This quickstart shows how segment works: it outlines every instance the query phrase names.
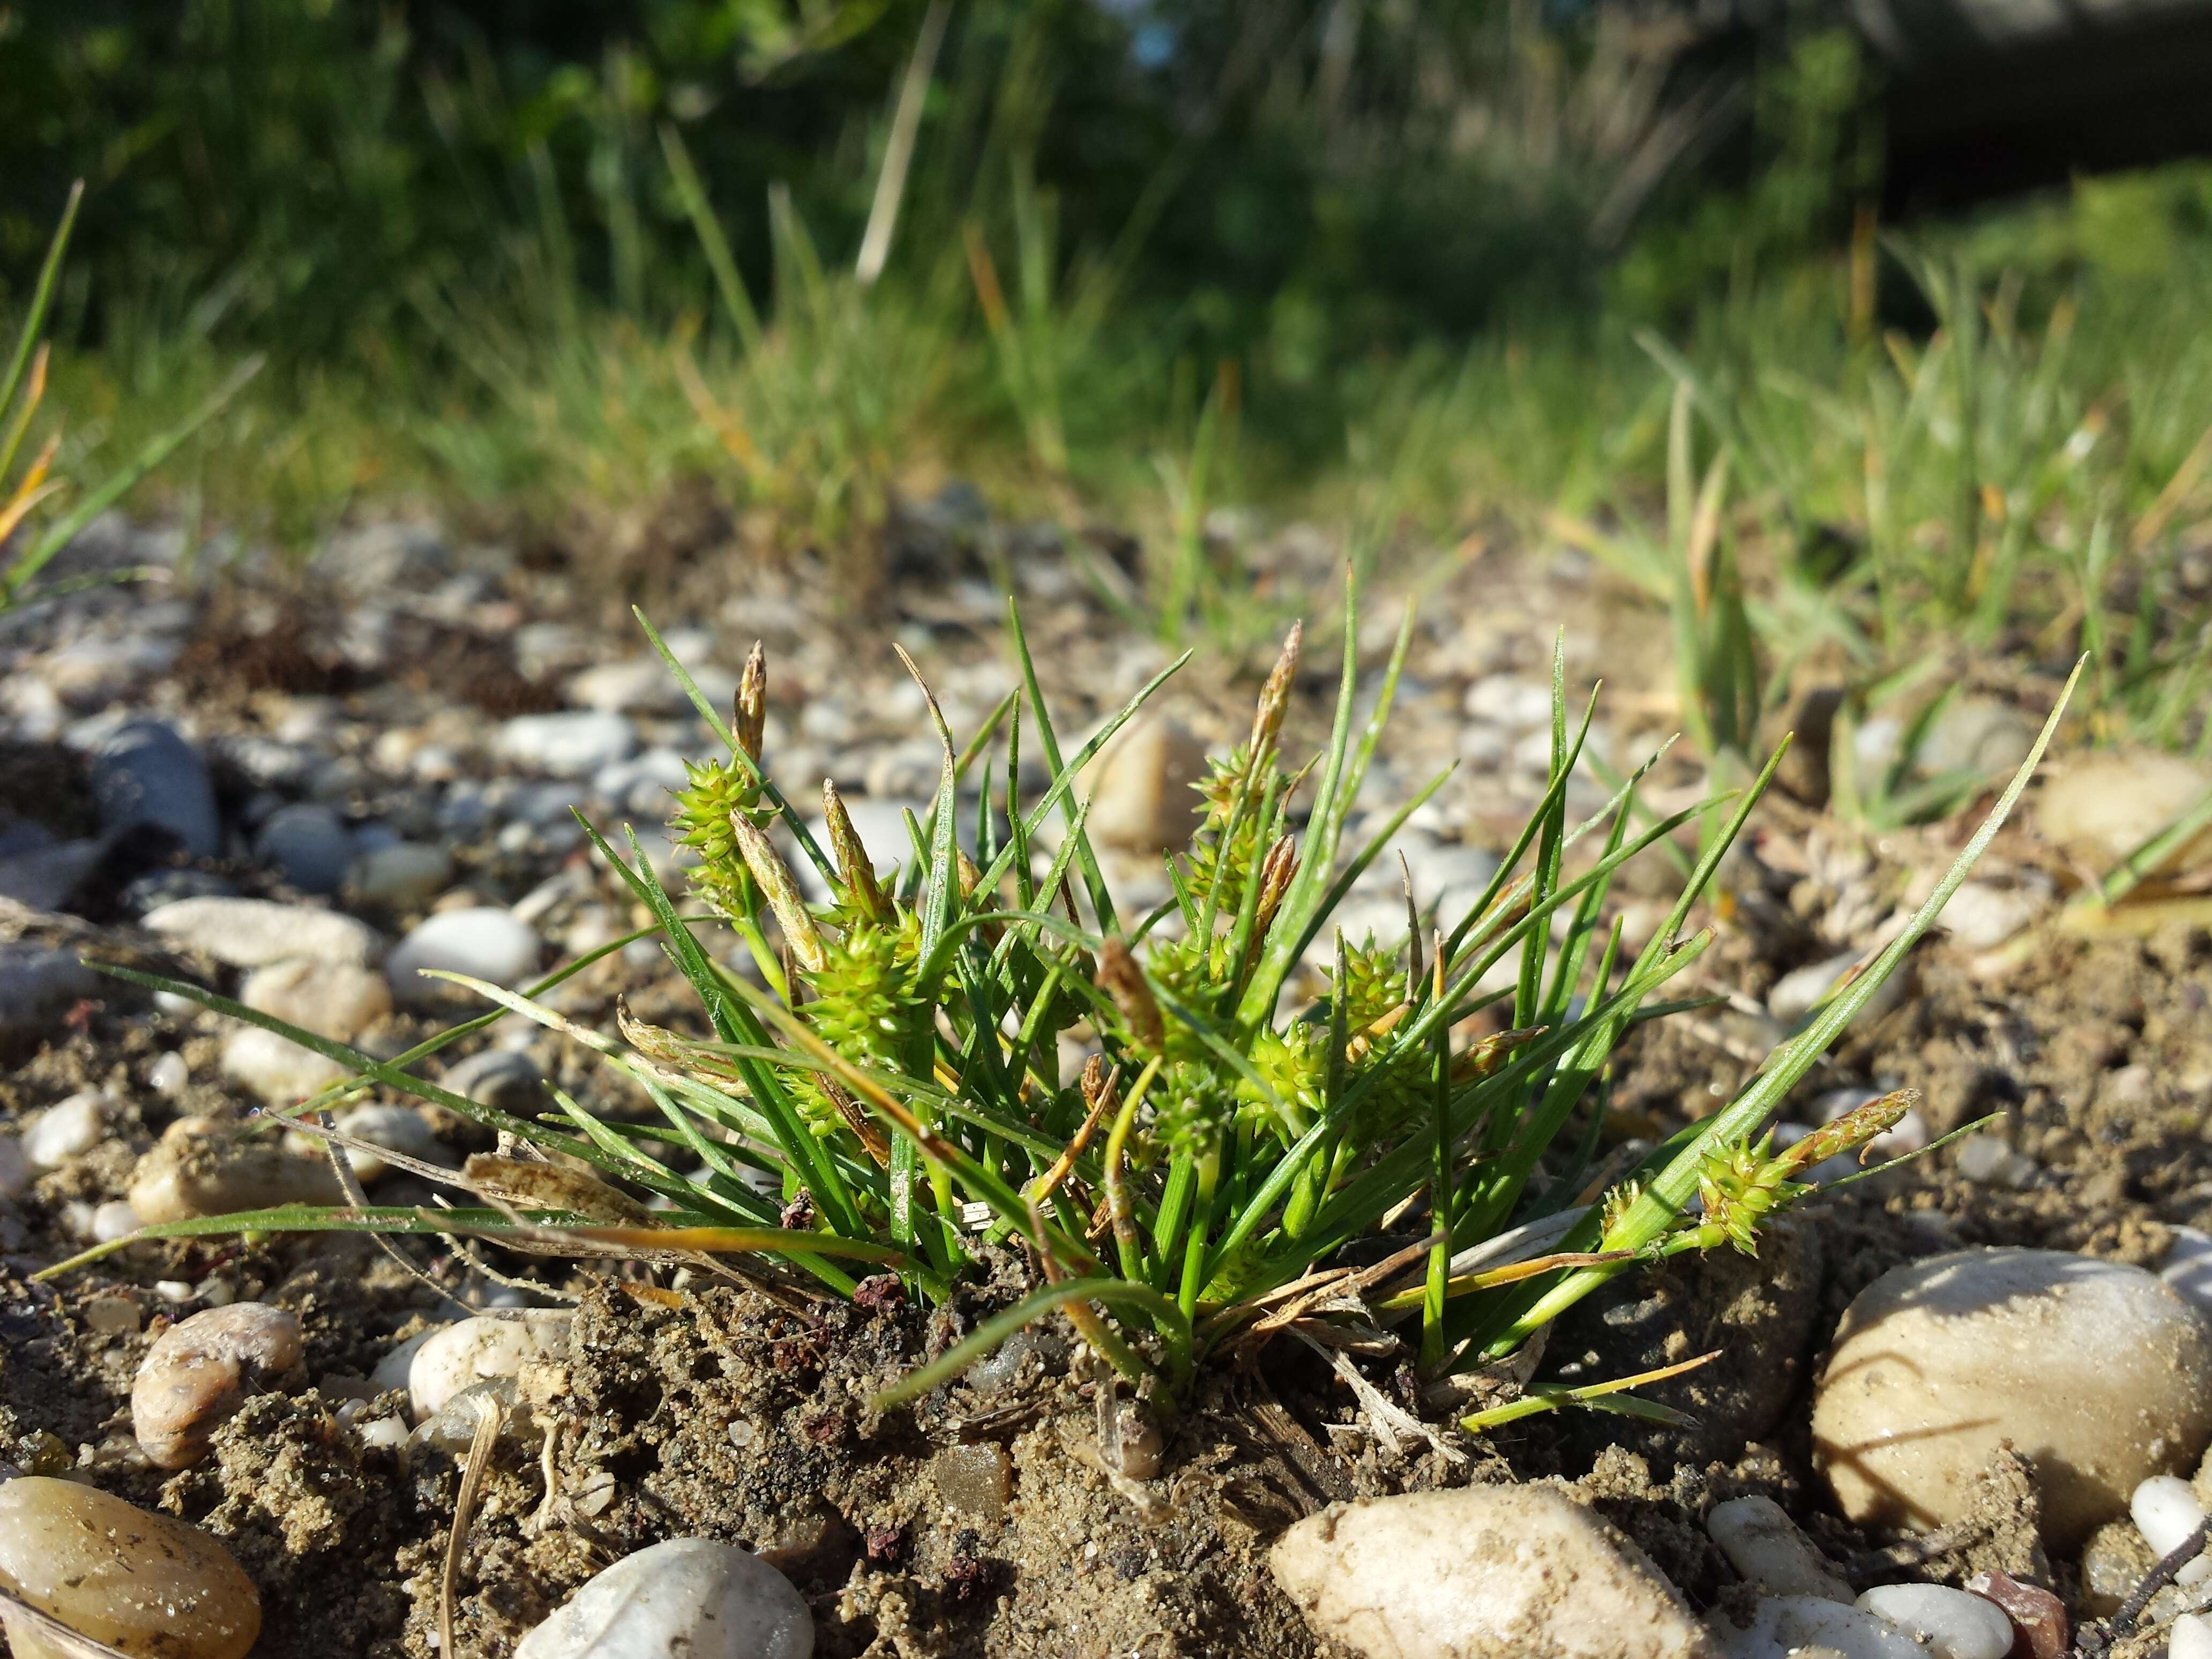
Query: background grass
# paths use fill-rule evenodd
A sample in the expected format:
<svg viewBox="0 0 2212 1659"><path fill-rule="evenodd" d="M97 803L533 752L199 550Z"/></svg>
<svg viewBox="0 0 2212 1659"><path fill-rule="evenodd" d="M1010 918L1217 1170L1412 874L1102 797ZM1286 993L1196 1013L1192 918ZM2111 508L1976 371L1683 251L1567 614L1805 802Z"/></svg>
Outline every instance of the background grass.
<svg viewBox="0 0 2212 1659"><path fill-rule="evenodd" d="M1006 514L1133 526L1146 546L1130 617L1168 639L1234 633L1246 581L1238 526L1304 515L1340 531L1362 560L1403 559L1480 530L1597 550L1678 610L1688 680L1721 696L1708 743L1753 754L1799 661L1838 662L1873 692L1938 643L2055 663L2100 647L2093 713L2102 733L2191 749L2206 742L2205 433L2212 428L2212 172L2198 165L2097 181L1960 222L1881 228L1877 80L1849 36L1810 31L1734 44L1607 10L1541 26L1515 7L959 5L934 20L925 4L643 0L589 12L197 0L159 19L96 8L11 15L0 46L0 258L18 311L70 175L92 185L51 331L63 475L94 477L197 408L252 354L269 368L178 459L165 483L171 511L300 549L362 504L422 498L592 548L612 522L687 492L719 500L763 554L810 548L871 586L894 504L967 477ZM893 198L900 211L880 273L854 274L869 215ZM887 165L906 82L919 88L910 167Z"/></svg>

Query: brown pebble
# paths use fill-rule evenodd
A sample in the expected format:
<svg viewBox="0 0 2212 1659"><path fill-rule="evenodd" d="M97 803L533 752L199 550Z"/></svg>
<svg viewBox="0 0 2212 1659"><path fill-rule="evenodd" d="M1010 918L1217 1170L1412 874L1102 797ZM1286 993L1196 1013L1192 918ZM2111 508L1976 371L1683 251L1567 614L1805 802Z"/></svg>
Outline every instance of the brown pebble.
<svg viewBox="0 0 2212 1659"><path fill-rule="evenodd" d="M994 1524L1003 1519L1011 1489L1012 1465L1006 1448L994 1443L946 1446L932 1458L932 1471L938 1494L948 1504Z"/></svg>
<svg viewBox="0 0 2212 1659"><path fill-rule="evenodd" d="M138 1445L155 1466L172 1470L187 1467L205 1455L212 1431L237 1411L249 1395L300 1364L303 1350L298 1319L283 1309L247 1302L203 1310L173 1327L154 1341L140 1367L132 1389L132 1426Z"/></svg>
<svg viewBox="0 0 2212 1659"><path fill-rule="evenodd" d="M2007 1659L2065 1659L2069 1650L2070 1628L2064 1604L2050 1590L2020 1582L2002 1572L1983 1572L1968 1580L1964 1589L2001 1607L2013 1623L2016 1638Z"/></svg>

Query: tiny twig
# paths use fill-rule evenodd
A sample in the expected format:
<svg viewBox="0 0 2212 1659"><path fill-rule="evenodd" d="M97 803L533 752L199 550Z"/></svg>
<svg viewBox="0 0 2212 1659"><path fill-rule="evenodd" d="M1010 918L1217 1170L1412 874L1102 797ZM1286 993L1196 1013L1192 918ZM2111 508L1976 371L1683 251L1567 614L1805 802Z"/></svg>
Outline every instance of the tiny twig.
<svg viewBox="0 0 2212 1659"><path fill-rule="evenodd" d="M2181 1543L2160 1559L2143 1577L2131 1595L2110 1619L2083 1628L2077 1638L2075 1652L2090 1659L2105 1653L2118 1636L2132 1625L2160 1589L2172 1582L2179 1571L2203 1553L2212 1530L2212 1516L2201 1521Z"/></svg>

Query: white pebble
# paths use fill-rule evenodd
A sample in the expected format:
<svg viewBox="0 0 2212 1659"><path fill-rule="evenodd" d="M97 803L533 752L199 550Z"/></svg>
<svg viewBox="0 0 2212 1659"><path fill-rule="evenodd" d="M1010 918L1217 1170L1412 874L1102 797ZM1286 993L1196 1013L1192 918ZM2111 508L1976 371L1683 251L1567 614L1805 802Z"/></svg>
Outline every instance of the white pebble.
<svg viewBox="0 0 2212 1659"><path fill-rule="evenodd" d="M113 1200L100 1204L94 1208L90 1218L89 1234L95 1242L102 1243L112 1243L136 1231L140 1224L134 1210L126 1200Z"/></svg>
<svg viewBox="0 0 2212 1659"><path fill-rule="evenodd" d="M499 749L507 757L557 776L586 777L608 764L628 757L638 746L637 731L631 720L617 712L580 711L514 717L503 724L498 736Z"/></svg>
<svg viewBox="0 0 2212 1659"><path fill-rule="evenodd" d="M70 1096L40 1114L21 1133L21 1151L31 1166L40 1172L58 1169L100 1145L105 1134L106 1121L111 1103L104 1095L88 1091Z"/></svg>
<svg viewBox="0 0 2212 1659"><path fill-rule="evenodd" d="M2212 1620L2198 1614L2183 1614L2175 1620L2167 1634L2167 1659L2212 1659Z"/></svg>
<svg viewBox="0 0 2212 1659"><path fill-rule="evenodd" d="M221 1055L222 1070L270 1106L291 1106L349 1075L345 1067L325 1055L258 1026L239 1026L226 1036Z"/></svg>
<svg viewBox="0 0 2212 1659"><path fill-rule="evenodd" d="M1820 1553L1772 1498L1752 1495L1716 1504L1707 1518L1707 1533L1747 1581L1770 1595L1810 1596L1846 1604L1854 1599L1850 1586L1831 1571Z"/></svg>
<svg viewBox="0 0 2212 1659"><path fill-rule="evenodd" d="M571 1315L563 1310L532 1312L517 1318L472 1317L440 1329L416 1351L408 1367L408 1383L417 1422L435 1414L461 1389L488 1377L516 1376L525 1362L565 1353Z"/></svg>
<svg viewBox="0 0 2212 1659"><path fill-rule="evenodd" d="M2183 1544L2206 1516L2189 1482L2172 1475L2159 1475L2145 1480L2135 1488L2130 1498L2130 1515L2155 1555L2162 1558Z"/></svg>
<svg viewBox="0 0 2212 1659"><path fill-rule="evenodd" d="M684 1537L658 1544L624 1558L589 1582L570 1601L523 1638L515 1650L515 1659L810 1659L814 1645L813 1620L805 1602L781 1572L756 1555L732 1545Z"/></svg>
<svg viewBox="0 0 2212 1659"><path fill-rule="evenodd" d="M1928 1652L1903 1630L1882 1618L1851 1607L1815 1596L1763 1597L1757 1604L1751 1626L1739 1631L1720 1614L1714 1615L1712 1628L1729 1659L1782 1659L1815 1646L1832 1650L1844 1659L1928 1659Z"/></svg>
<svg viewBox="0 0 2212 1659"><path fill-rule="evenodd" d="M295 956L329 962L367 966L381 955L382 941L375 930L351 917L327 910L240 897L204 896L179 900L158 907L142 918L142 926L235 967L254 968Z"/></svg>
<svg viewBox="0 0 2212 1659"><path fill-rule="evenodd" d="M361 1425L358 1431L360 1439L365 1448L396 1450L406 1446L410 1431L401 1419L395 1417L382 1417Z"/></svg>
<svg viewBox="0 0 2212 1659"><path fill-rule="evenodd" d="M148 1070L146 1079L149 1088L163 1097L173 1098L182 1093L190 1082L190 1066L180 1053L171 1051L163 1054Z"/></svg>
<svg viewBox="0 0 2212 1659"><path fill-rule="evenodd" d="M1927 1643L1936 1659L2006 1659L2015 1636L2010 1618L1994 1602L1958 1589L1934 1584L1898 1584L1871 1589L1858 1598L1857 1607L1887 1620Z"/></svg>
<svg viewBox="0 0 2212 1659"><path fill-rule="evenodd" d="M394 997L402 1003L417 1006L434 1006L459 993L450 984L422 977L422 970L452 971L507 988L520 983L537 966L543 945L538 934L502 908L479 907L445 912L431 916L411 931L392 952L386 966Z"/></svg>
<svg viewBox="0 0 2212 1659"><path fill-rule="evenodd" d="M2130 1515L2154 1554L2162 1559L2184 1545L2205 1519L2206 1512L2190 1482L2172 1475L2159 1475L2146 1480L2136 1487L2130 1498ZM2177 1582L2193 1584L2212 1576L2212 1564L2201 1554L2178 1571Z"/></svg>

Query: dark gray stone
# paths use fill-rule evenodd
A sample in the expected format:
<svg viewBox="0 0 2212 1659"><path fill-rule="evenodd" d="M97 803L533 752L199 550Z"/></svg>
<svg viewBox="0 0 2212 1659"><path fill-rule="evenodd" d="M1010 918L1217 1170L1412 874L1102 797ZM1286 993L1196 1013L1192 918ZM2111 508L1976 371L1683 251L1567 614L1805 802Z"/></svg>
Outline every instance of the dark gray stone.
<svg viewBox="0 0 2212 1659"><path fill-rule="evenodd" d="M99 746L93 761L92 786L103 824L112 831L148 823L169 831L193 856L213 857L222 851L222 828L206 768L193 747L171 726L156 720L134 720L125 723Z"/></svg>

